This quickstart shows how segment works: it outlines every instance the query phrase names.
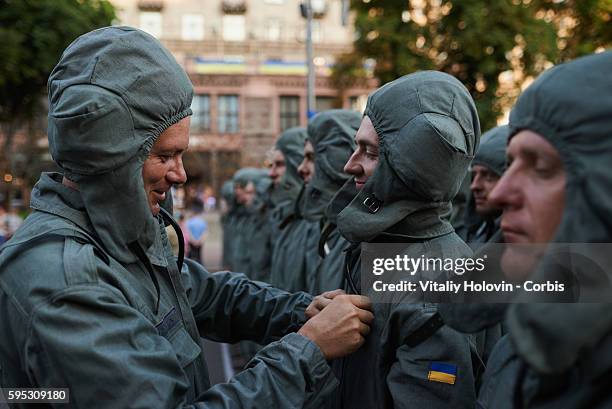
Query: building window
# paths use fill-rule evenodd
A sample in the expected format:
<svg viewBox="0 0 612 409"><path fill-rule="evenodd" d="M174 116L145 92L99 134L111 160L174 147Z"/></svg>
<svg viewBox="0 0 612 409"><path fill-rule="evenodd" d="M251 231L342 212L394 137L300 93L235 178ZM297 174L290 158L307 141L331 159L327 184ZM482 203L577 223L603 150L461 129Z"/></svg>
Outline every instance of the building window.
<svg viewBox="0 0 612 409"><path fill-rule="evenodd" d="M224 15L222 20L223 28L223 39L226 41L244 41L246 37L245 20L245 16L241 15Z"/></svg>
<svg viewBox="0 0 612 409"><path fill-rule="evenodd" d="M204 16L197 14L186 14L182 16L182 39L189 41L198 41L204 39Z"/></svg>
<svg viewBox="0 0 612 409"><path fill-rule="evenodd" d="M211 126L210 105L210 95L205 94L194 95L191 107L193 114L191 120L191 129L196 132L205 132L210 131Z"/></svg>
<svg viewBox="0 0 612 409"><path fill-rule="evenodd" d="M242 14L246 13L247 9L247 0L223 0L221 6L222 11L227 14Z"/></svg>
<svg viewBox="0 0 612 409"><path fill-rule="evenodd" d="M365 95L354 96L350 96L349 99L349 108L352 110L362 113L364 112L367 101L368 94L363 94Z"/></svg>
<svg viewBox="0 0 612 409"><path fill-rule="evenodd" d="M238 100L238 95L220 95L218 98L218 133L234 133L238 132L239 113Z"/></svg>
<svg viewBox="0 0 612 409"><path fill-rule="evenodd" d="M160 38L162 34L162 15L160 12L146 11L141 12L139 17L140 29L148 33L157 38Z"/></svg>
<svg viewBox="0 0 612 409"><path fill-rule="evenodd" d="M266 27L266 34L267 40L272 41L277 41L281 40L281 31L282 33L281 25L281 21L276 18L267 20Z"/></svg>
<svg viewBox="0 0 612 409"><path fill-rule="evenodd" d="M299 96L280 96L280 120L281 132L289 128L299 126L300 122L299 100Z"/></svg>
<svg viewBox="0 0 612 409"><path fill-rule="evenodd" d="M334 108L334 99L333 97L321 96L317 96L315 100L315 109L317 112L321 112L329 110Z"/></svg>

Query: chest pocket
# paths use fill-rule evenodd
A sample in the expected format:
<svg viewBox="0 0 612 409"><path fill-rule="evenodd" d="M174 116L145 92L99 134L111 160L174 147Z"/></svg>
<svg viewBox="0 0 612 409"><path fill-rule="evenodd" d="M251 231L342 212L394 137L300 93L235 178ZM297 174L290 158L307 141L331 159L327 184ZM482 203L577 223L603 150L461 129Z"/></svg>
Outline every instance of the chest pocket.
<svg viewBox="0 0 612 409"><path fill-rule="evenodd" d="M171 343L180 365L184 368L193 362L201 353L201 348L191 337L186 330L181 320L180 315L176 307L172 307L164 316L160 322L155 326L159 334L167 339Z"/></svg>

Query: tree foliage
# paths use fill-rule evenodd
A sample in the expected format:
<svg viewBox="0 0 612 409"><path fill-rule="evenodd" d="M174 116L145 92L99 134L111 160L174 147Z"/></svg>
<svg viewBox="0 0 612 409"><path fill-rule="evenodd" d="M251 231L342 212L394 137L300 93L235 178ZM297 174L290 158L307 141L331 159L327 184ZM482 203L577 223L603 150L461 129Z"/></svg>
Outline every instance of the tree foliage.
<svg viewBox="0 0 612 409"><path fill-rule="evenodd" d="M554 63L588 53L611 44L610 16L612 0L453 0L449 1L437 0L352 0L351 7L356 16L355 24L356 34L354 58L374 58L376 62L375 75L384 83L414 71L432 69L448 72L462 81L475 99L484 131L495 125L504 107L514 99L524 80L536 75ZM500 74L504 74L511 87L500 86Z"/></svg>
<svg viewBox="0 0 612 409"><path fill-rule="evenodd" d="M32 171L38 170L43 163L41 153L46 150L38 145L37 139L44 135L46 124L44 98L48 76L60 57L63 50L80 35L96 28L110 25L115 17L114 7L106 0L0 0L0 70L0 134L3 138L2 149L0 153L0 172L11 173L26 183L19 183L23 192L29 191L28 187L33 177ZM0 192L5 206L10 206L15 183L3 186L6 193ZM21 130L24 137L18 150L14 146L15 135Z"/></svg>
<svg viewBox="0 0 612 409"><path fill-rule="evenodd" d="M63 50L78 36L93 29L110 25L115 16L114 7L107 0L0 0L0 56L0 121L4 126L6 132L6 126L20 127L37 114L40 107L40 101L45 92L46 83L51 70L57 62Z"/></svg>
<svg viewBox="0 0 612 409"><path fill-rule="evenodd" d="M556 62L566 61L595 52L599 49L608 48L612 45L612 0L540 0L535 6L539 9L536 13L540 18L553 23L558 30L557 44L559 49L559 54Z"/></svg>

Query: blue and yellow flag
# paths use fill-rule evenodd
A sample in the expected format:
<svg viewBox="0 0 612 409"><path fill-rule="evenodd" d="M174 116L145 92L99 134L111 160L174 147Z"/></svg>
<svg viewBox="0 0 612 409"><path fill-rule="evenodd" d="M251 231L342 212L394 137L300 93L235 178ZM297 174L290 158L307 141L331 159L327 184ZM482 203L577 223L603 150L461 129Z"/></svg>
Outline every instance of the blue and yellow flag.
<svg viewBox="0 0 612 409"><path fill-rule="evenodd" d="M428 380L432 381L445 383L450 384L455 384L457 373L457 366L455 365L439 362L431 362L430 365L428 375Z"/></svg>

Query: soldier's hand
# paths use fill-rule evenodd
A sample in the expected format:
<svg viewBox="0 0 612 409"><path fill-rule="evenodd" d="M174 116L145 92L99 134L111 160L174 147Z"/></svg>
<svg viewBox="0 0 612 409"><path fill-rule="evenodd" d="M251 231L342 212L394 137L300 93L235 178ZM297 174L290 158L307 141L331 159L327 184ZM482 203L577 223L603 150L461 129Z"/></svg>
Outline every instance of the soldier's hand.
<svg viewBox="0 0 612 409"><path fill-rule="evenodd" d="M356 351L365 341L365 337L370 331L369 325L374 318L371 309L371 302L367 297L356 295L348 295L340 294L335 296L323 310L305 323L298 333L309 338L318 345L326 359L332 359L341 357Z"/></svg>
<svg viewBox="0 0 612 409"><path fill-rule="evenodd" d="M329 291L325 292L315 297L311 303L305 311L305 316L309 319L313 317L319 313L328 305L329 305L334 298L339 295L346 294L342 289L335 289L337 290Z"/></svg>

